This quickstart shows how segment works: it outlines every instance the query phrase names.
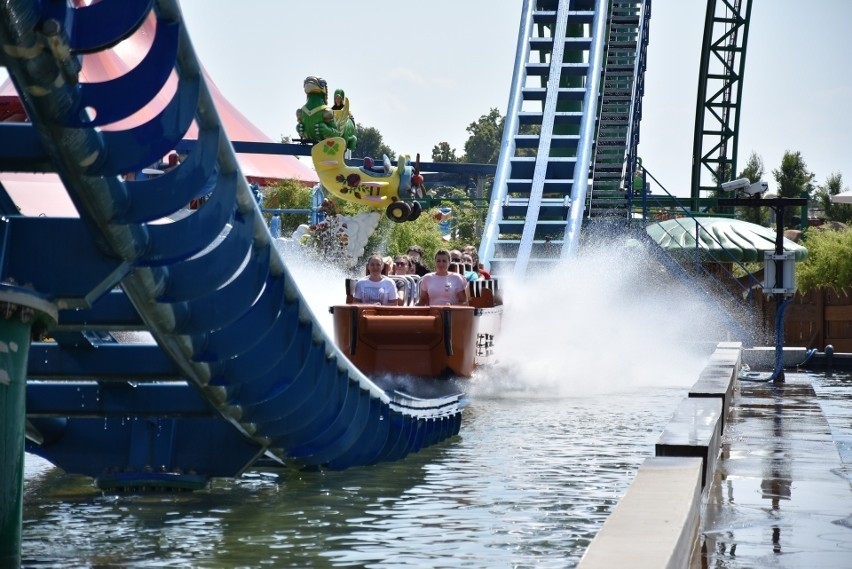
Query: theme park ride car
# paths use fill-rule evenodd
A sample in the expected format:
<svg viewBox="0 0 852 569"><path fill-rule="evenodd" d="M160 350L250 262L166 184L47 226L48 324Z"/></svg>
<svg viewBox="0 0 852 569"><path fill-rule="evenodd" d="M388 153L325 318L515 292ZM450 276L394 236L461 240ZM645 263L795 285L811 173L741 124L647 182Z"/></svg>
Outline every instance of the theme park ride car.
<svg viewBox="0 0 852 569"><path fill-rule="evenodd" d="M387 306L355 303L352 294L355 280L346 279L347 303L329 308L333 318L335 343L357 368L369 376L385 374L426 378L443 377L470 377L478 366L495 363L494 345L500 330L503 306L497 279L480 280L469 283L469 305L423 306L414 305L418 296L416 285L400 306Z"/></svg>

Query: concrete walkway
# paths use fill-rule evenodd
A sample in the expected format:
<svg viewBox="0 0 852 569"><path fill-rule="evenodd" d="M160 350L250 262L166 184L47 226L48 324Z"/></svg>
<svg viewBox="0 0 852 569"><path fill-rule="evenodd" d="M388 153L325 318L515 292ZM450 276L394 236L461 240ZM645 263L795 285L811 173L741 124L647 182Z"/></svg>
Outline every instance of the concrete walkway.
<svg viewBox="0 0 852 569"><path fill-rule="evenodd" d="M693 559L693 567L727 568L852 568L852 467L850 453L845 452L844 427L836 428L834 437L808 375L788 372L785 383L777 384L740 381L726 422L714 479L707 491L700 531L700 550ZM852 410L852 384L852 380L825 407L843 415L841 423L848 429Z"/></svg>

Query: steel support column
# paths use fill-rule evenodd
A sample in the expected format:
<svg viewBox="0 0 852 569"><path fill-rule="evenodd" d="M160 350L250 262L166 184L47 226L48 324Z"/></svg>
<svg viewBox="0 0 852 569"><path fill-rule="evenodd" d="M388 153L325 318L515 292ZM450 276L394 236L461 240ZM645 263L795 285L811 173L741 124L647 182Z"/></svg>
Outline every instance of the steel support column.
<svg viewBox="0 0 852 569"><path fill-rule="evenodd" d="M24 443L26 427L26 372L30 342L33 332L37 334L51 321L55 323L57 318L57 308L33 291L2 282L0 286L0 414L0 487L0 567L16 567L20 565L21 549L24 465Z"/></svg>

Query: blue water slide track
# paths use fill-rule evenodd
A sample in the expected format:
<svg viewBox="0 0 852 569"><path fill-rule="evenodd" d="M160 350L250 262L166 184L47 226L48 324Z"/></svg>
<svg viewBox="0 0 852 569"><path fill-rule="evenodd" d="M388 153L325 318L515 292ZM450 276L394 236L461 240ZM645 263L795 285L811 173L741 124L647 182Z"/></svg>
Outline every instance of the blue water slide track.
<svg viewBox="0 0 852 569"><path fill-rule="evenodd" d="M625 36L633 38L643 21L632 14L641 12L646 1L606 0L525 0L522 8L513 76L499 159L479 255L495 275L513 274L519 277L577 254L591 189L592 166L599 120L610 120L609 114L602 119L598 101L605 92L604 77L607 63L635 70L614 55L626 52L633 60L642 53L632 44L625 48ZM627 147L630 129L623 129L625 140L606 139L606 146ZM632 104L632 92L618 93L619 107ZM625 155L623 151L617 162L621 173ZM623 120L638 122L638 113Z"/></svg>
<svg viewBox="0 0 852 569"><path fill-rule="evenodd" d="M33 0L10 0L0 5L0 63L6 66L32 123L0 126L0 140L17 139L17 147L0 151L3 170L44 172L46 153L81 218L20 217L4 199L2 278L26 283L58 304L61 317L52 342L36 342L31 346L27 402L29 448L70 471L86 474L112 485L134 485L147 478L191 482L187 477L235 476L261 459L286 465L339 469L397 459L458 434L463 403L458 391L422 397L381 387L353 368L320 328L276 248L219 119L175 0L108 0L83 8ZM83 83L79 77L81 54L109 50L153 18L157 26L149 53L130 73L104 83ZM194 121L199 139L180 166L152 180L125 181L122 175L158 162L181 142ZM102 127L134 115L169 85L175 86L169 100L144 123L121 131ZM115 342L113 330L149 331L157 344ZM187 203L205 195L203 206L187 211Z"/></svg>

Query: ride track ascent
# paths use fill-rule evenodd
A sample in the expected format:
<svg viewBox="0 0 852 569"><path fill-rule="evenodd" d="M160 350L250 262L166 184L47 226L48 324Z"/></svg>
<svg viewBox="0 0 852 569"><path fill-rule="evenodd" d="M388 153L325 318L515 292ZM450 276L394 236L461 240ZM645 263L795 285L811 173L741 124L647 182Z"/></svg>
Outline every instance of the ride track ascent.
<svg viewBox="0 0 852 569"><path fill-rule="evenodd" d="M237 476L262 458L286 465L338 469L397 459L458 434L463 403L458 392L423 398L381 388L353 367L321 330L277 250L222 127L175 0L106 0L83 8L32 0L11 0L0 5L1 56L32 123L0 125L0 168L6 171L57 171L81 218L26 217L17 213L8 195L4 196L2 281L27 284L59 307L59 321L49 340L31 345L27 382L27 450L42 456L69 472L92 476L101 487L202 487L212 476ZM149 54L130 72L102 84L80 82L81 54L104 53L141 29L152 37ZM149 180L123 180L123 173L140 171L175 149L194 123L198 141L180 166ZM121 129L114 125L145 107L166 85L174 89L166 104L146 123ZM116 342L114 331L149 331L156 344ZM187 210L187 204L203 195L207 200L197 209Z"/></svg>
<svg viewBox="0 0 852 569"><path fill-rule="evenodd" d="M607 215L629 221L629 188L636 163L645 50L651 0L524 0L508 108L489 210L479 253L493 275L502 276L511 273L518 277L577 254L584 220L606 208ZM592 190L601 190L596 198Z"/></svg>

